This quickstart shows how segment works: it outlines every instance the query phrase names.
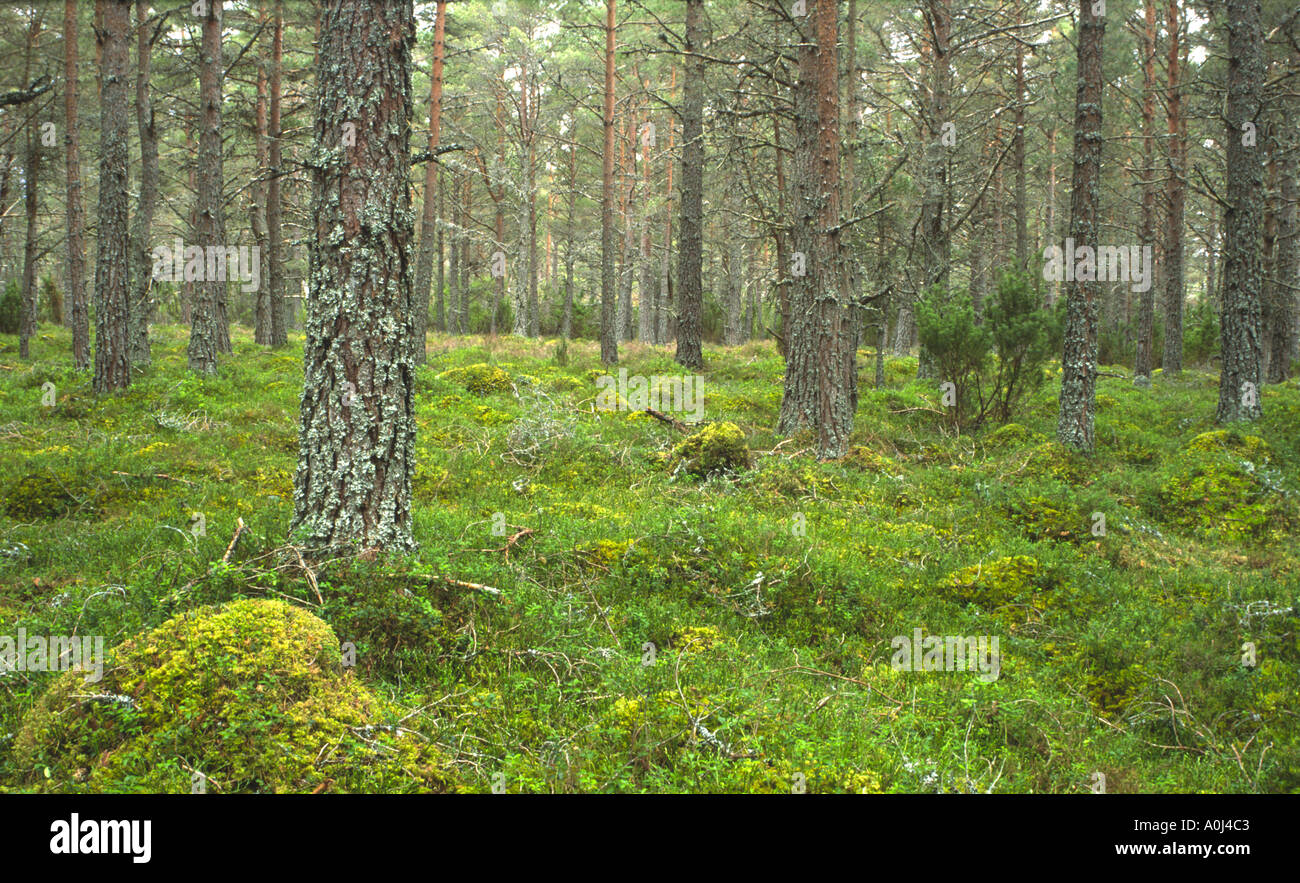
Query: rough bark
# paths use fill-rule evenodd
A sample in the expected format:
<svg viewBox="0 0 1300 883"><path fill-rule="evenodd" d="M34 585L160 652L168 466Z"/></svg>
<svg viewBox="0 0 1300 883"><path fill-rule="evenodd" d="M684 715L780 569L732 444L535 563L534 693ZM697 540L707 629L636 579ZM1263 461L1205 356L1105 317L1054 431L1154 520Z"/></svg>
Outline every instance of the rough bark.
<svg viewBox="0 0 1300 883"><path fill-rule="evenodd" d="M141 154L140 188L132 235L134 263L130 347L132 364L147 365L151 360L148 330L154 306L151 295L153 286L150 239L160 183L158 132L151 97L151 54L154 32L149 26L146 0L137 0L136 9L137 53L136 86L136 115Z"/></svg>
<svg viewBox="0 0 1300 883"><path fill-rule="evenodd" d="M1276 281L1273 286L1272 322L1267 330L1271 337L1266 379L1268 383L1284 383L1289 376L1290 364L1294 357L1292 341L1295 333L1297 310L1296 284L1300 269L1300 226L1297 222L1297 200L1300 196L1297 178L1295 151L1297 138L1290 126L1283 128L1282 150L1278 165L1279 186L1280 190L1277 229L1277 250L1275 264Z"/></svg>
<svg viewBox="0 0 1300 883"><path fill-rule="evenodd" d="M131 0L102 0L102 27L97 33L101 67L100 157L95 304L96 322L93 388L97 394L128 387L130 381L130 269L128 153L129 126L128 69Z"/></svg>
<svg viewBox="0 0 1300 883"><path fill-rule="evenodd" d="M614 202L616 198L614 177L615 145L615 54L616 0L606 0L605 51L605 78L604 85L601 238L601 318L600 335L602 364L609 366L618 363L618 347L616 317Z"/></svg>
<svg viewBox="0 0 1300 883"><path fill-rule="evenodd" d="M408 183L411 128L411 51L415 27L411 0L330 0L322 8L312 195L312 252L308 302L300 438L293 527L310 547L345 547L405 551L413 549L410 508L415 436L413 377L411 253L414 220ZM355 145L342 145L346 123L355 125Z"/></svg>
<svg viewBox="0 0 1300 883"><path fill-rule="evenodd" d="M1155 62L1156 48L1156 15L1155 0L1144 0L1144 27L1141 33L1140 47L1143 71L1141 217L1140 245L1154 244L1156 236L1156 210L1155 203L1154 160L1156 96ZM1134 368L1134 382L1138 384L1149 381L1152 371L1152 356L1155 296L1156 287L1154 283L1140 294Z"/></svg>
<svg viewBox="0 0 1300 883"><path fill-rule="evenodd" d="M697 371L703 368L702 343L702 271L703 253L702 236L704 151L703 138L703 101L704 79L702 0L686 0L684 77L681 116L683 129L681 185L681 212L678 238L677 309L676 362Z"/></svg>
<svg viewBox="0 0 1300 883"><path fill-rule="evenodd" d="M199 142L194 240L206 255L225 247L222 135L222 84L224 73L222 46L222 3L208 2L203 20L200 72L200 95ZM226 305L226 283L224 279L213 279L216 261L205 261L204 280L195 284L191 331L188 349L189 370L202 374L214 374L217 369L217 355L231 351Z"/></svg>
<svg viewBox="0 0 1300 883"><path fill-rule="evenodd" d="M259 58L258 63L255 111L255 147L257 167L257 180L251 189L250 226L264 266L268 251L267 214L267 182L269 163L267 106L268 102L268 87L265 61ZM269 346L272 339L270 289L265 283L267 272L261 272L258 278L264 282L255 293L254 326L254 338L256 343Z"/></svg>
<svg viewBox="0 0 1300 883"><path fill-rule="evenodd" d="M1168 130L1169 134L1167 153L1169 167L1164 265L1164 299L1165 321L1162 369L1166 377L1175 376L1181 372L1183 360L1183 313L1184 291L1183 256L1183 233L1187 167L1187 136L1186 121L1182 112L1179 44L1181 17L1177 0L1170 0L1167 13L1167 27L1169 34L1167 105Z"/></svg>
<svg viewBox="0 0 1300 883"><path fill-rule="evenodd" d="M817 431L819 459L837 458L847 453L857 401L855 357L859 324L846 296L845 265L840 238L840 153L837 42L838 21L835 0L808 0L807 32L798 40L798 77L794 88L797 149L793 150L791 239L794 252L806 255L806 274L793 277L783 396L778 431L785 435L806 427Z"/></svg>
<svg viewBox="0 0 1300 883"><path fill-rule="evenodd" d="M1226 190L1223 305L1221 317L1221 376L1216 421L1222 423L1259 419L1261 415L1260 395L1261 369L1260 317L1262 280L1260 246L1263 203L1263 167L1259 139L1246 137L1247 129L1262 124L1260 94L1264 77L1263 43L1260 0L1227 0L1228 58L1226 109Z"/></svg>
<svg viewBox="0 0 1300 883"><path fill-rule="evenodd" d="M24 169L24 191L25 225L23 266L19 324L20 358L30 358L29 342L37 327L38 293L36 279L39 195L40 153L40 127L33 122L26 125L27 132ZM29 81L32 60L43 24L43 10L37 8L32 11L26 38L23 69L23 82Z"/></svg>
<svg viewBox="0 0 1300 883"><path fill-rule="evenodd" d="M1080 0L1077 58L1078 81L1076 101L1070 229L1074 243L1097 248L1100 226L1098 217L1101 160L1104 140L1102 124L1102 93L1103 89L1102 50L1105 19L1093 14L1094 0ZM1101 289L1097 281L1075 279L1067 290L1067 315L1062 362L1062 384L1059 401L1057 439L1062 444L1090 455L1094 449L1095 394L1097 373L1098 298Z"/></svg>
<svg viewBox="0 0 1300 883"><path fill-rule="evenodd" d="M422 223L417 255L415 286L415 313L414 317L415 339L414 356L416 364L423 364L426 358L426 343L429 303L429 291L433 274L433 265L438 218L437 205L438 164L432 160L426 164L422 211ZM437 0L436 11L430 97L428 149L432 154L437 150L440 139L446 9L446 0Z"/></svg>
<svg viewBox="0 0 1300 883"><path fill-rule="evenodd" d="M19 354L22 359L30 359L30 338L37 332L38 292L36 278L39 196L40 152L40 137L38 127L32 123L28 128L24 168L24 197L25 219L24 249L19 330Z"/></svg>
<svg viewBox="0 0 1300 883"><path fill-rule="evenodd" d="M269 86L270 93L269 122L269 154L270 178L267 185L266 212L268 235L267 275L263 282L270 290L271 320L271 345L276 348L287 344L285 289L283 259L283 244L281 188L282 166L281 120L283 45L283 12L281 0L274 0L273 8L272 61Z"/></svg>
<svg viewBox="0 0 1300 883"><path fill-rule="evenodd" d="M90 365L89 334L89 316L86 283L85 213L81 175L78 112L78 23L77 0L65 0L64 23L65 75L64 86L65 122L64 141L66 153L66 211L68 252L66 281L68 314L72 330L73 362L78 371Z"/></svg>

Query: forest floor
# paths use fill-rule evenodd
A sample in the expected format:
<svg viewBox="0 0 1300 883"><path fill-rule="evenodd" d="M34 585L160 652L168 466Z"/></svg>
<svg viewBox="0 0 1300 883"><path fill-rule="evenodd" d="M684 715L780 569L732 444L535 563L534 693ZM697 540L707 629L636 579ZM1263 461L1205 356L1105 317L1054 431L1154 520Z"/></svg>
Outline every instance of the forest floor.
<svg viewBox="0 0 1300 883"><path fill-rule="evenodd" d="M851 456L819 464L809 437L776 438L783 362L770 343L706 349L704 420L737 424L751 453L742 469L695 476L673 450L689 433L643 413L597 410L598 345L572 341L565 367L555 361L555 342L430 336L429 361L416 375L415 555L284 567L297 449L302 335L278 352L256 346L242 328L218 376L202 379L186 372L184 328L153 328L154 365L121 394L96 399L87 374L71 371L68 332L45 324L23 363L13 336L0 336L0 633L103 635L109 648L184 611L241 597L285 599L320 616L357 649L355 676L401 711L397 721L439 747L450 788L489 791L807 791L1088 792L1104 777L1108 792L1300 791L1300 384L1265 387L1262 421L1236 432L1213 425L1218 375L1194 369L1142 391L1122 376L1099 379L1096 458L1078 458L1053 443L1058 372L1023 406L1015 424L960 436L945 427L937 388L914 381L915 359L888 359L885 389L873 390L874 352L860 352L861 389ZM972 671L894 671L892 638L925 635L998 637L1001 668L995 681ZM15 732L56 674L0 672L0 789L77 788L14 762ZM669 348L623 345L621 365L633 375L680 375ZM191 790L185 764L160 756L154 786ZM248 529L230 549L238 518Z"/></svg>

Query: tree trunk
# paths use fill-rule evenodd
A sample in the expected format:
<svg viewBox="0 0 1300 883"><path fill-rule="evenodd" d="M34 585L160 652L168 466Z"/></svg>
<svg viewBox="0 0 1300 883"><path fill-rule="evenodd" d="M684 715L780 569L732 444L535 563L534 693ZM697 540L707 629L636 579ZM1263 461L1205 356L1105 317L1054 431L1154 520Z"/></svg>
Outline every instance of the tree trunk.
<svg viewBox="0 0 1300 883"><path fill-rule="evenodd" d="M146 0L136 0L137 51L136 99L137 125L141 154L141 176L136 215L133 220L134 286L131 302L131 322L130 357L133 364L148 365L151 359L148 331L154 308L152 296L152 258L149 244L160 183L159 156L159 142L151 96L151 56L153 34L148 25Z"/></svg>
<svg viewBox="0 0 1300 883"><path fill-rule="evenodd" d="M1097 248L1100 228L1098 214L1101 160L1104 137L1102 122L1103 73L1102 54L1105 19L1093 14L1094 0L1080 0L1077 58L1078 82L1076 100L1073 171L1071 201L1071 236L1076 244ZM1067 315L1062 362L1062 385L1060 393L1057 438L1061 444L1091 455L1094 449L1094 426L1098 347L1098 307L1099 285L1095 280L1075 278L1067 292Z"/></svg>
<svg viewBox="0 0 1300 883"><path fill-rule="evenodd" d="M22 281L19 331L20 359L30 358L29 339L36 331L38 316L38 293L36 279L39 183L41 136L38 125L33 121L28 124L24 170L24 196L25 216L24 257ZM43 9L32 9L26 42L22 79L25 84L30 82L30 70L43 22Z"/></svg>
<svg viewBox="0 0 1300 883"><path fill-rule="evenodd" d="M615 80L615 54L616 0L606 0L604 107L603 112L603 149L601 239L601 319L600 336L602 365L610 366L618 363L618 346L616 322L616 298L614 222Z"/></svg>
<svg viewBox="0 0 1300 883"><path fill-rule="evenodd" d="M677 336L676 361L688 369L699 370L703 368L702 342L702 262L703 168L704 164L703 121L704 61L701 52L704 40L702 21L703 0L686 0L684 80L681 116L683 129L681 188L681 217L679 227L677 289Z"/></svg>
<svg viewBox="0 0 1300 883"><path fill-rule="evenodd" d="M65 0L64 29L65 67L65 127L68 255L66 279L68 312L72 330L74 366L80 371L90 365L89 339L89 317L85 276L86 270L85 218L79 153L80 143L78 124L78 25L77 0Z"/></svg>
<svg viewBox="0 0 1300 883"><path fill-rule="evenodd" d="M1263 44L1260 0L1227 0L1228 55L1227 92L1225 107L1227 149L1224 288L1221 328L1222 367L1216 420L1219 424L1260 418L1261 346L1260 342L1261 278L1260 236L1263 205L1263 173L1261 153L1254 127L1260 119L1260 93L1264 78Z"/></svg>
<svg viewBox="0 0 1300 883"><path fill-rule="evenodd" d="M225 249L224 192L222 141L222 86L224 67L222 48L222 3L208 2L203 20L200 74L200 134L198 160L195 242L205 253L203 281L197 282L188 354L189 369L201 374L214 374L217 369L217 355L231 351L226 305L226 281L212 277L226 275L217 271L216 261L206 257Z"/></svg>
<svg viewBox="0 0 1300 883"><path fill-rule="evenodd" d="M438 216L436 195L439 164L431 158L426 164L422 219L415 278L415 311L414 320L415 338L414 357L416 365L425 363L429 303ZM431 82L428 149L431 154L439 147L445 44L446 0L437 0Z"/></svg>
<svg viewBox="0 0 1300 883"><path fill-rule="evenodd" d="M855 354L859 327L844 284L845 267L840 238L840 155L837 44L837 13L835 0L808 0L807 32L798 41L798 76L794 91L797 148L793 151L793 221L791 232L793 251L806 257L806 274L794 276L783 395L778 431L784 435L809 426L817 431L819 459L839 458L847 452L857 401Z"/></svg>
<svg viewBox="0 0 1300 883"><path fill-rule="evenodd" d="M259 58L258 63L255 114L255 143L257 166L257 181L251 189L252 199L250 215L250 226L264 266L269 247L267 240L267 181L269 164L267 106L268 100L267 73L264 59ZM254 337L256 344L271 345L272 330L270 287L263 283L254 294L255 301L254 320ZM266 280L267 273L259 273L259 280Z"/></svg>
<svg viewBox="0 0 1300 883"><path fill-rule="evenodd" d="M129 129L128 68L131 0L102 0L103 27L97 32L101 61L101 128L95 300L96 322L93 389L97 394L128 387L130 381L130 270L128 152Z"/></svg>
<svg viewBox="0 0 1300 883"><path fill-rule="evenodd" d="M1168 146L1169 179L1167 195L1167 214L1164 279L1165 283L1164 303L1165 321L1162 369L1166 378L1177 375L1181 372L1183 360L1183 312L1184 290L1183 265L1183 232L1187 166L1187 134L1186 121L1182 113L1179 44L1181 17L1177 0L1170 0L1166 21L1169 34L1167 109L1169 139Z"/></svg>
<svg viewBox="0 0 1300 883"><path fill-rule="evenodd" d="M948 183L947 179L948 149L942 144L944 125L949 122L949 95L951 87L950 35L952 18L950 0L927 0L926 5L930 36L929 51L932 68L929 100L926 116L927 134L924 152L920 230L923 267L921 293L926 296L937 287L937 295L941 303L948 300L950 253L950 239L944 223ZM932 378L935 370L930 353L922 344L919 354L917 378ZM912 305L908 304L908 325L914 328L915 319Z"/></svg>
<svg viewBox="0 0 1300 883"><path fill-rule="evenodd" d="M314 151L325 163L313 169L313 252L306 327L305 371L293 526L313 548L336 548L355 544L367 549L413 550L410 509L416 426L414 421L411 258L413 219L408 181L411 128L411 50L415 29L412 3L375 0L330 0L322 11ZM344 147L345 124L355 125L355 143Z"/></svg>
<svg viewBox="0 0 1300 883"><path fill-rule="evenodd" d="M1156 40L1156 15L1155 0L1144 0L1144 28L1141 35L1141 56L1143 68L1142 145L1141 223L1140 245L1154 244L1156 236L1156 218L1154 172L1155 114L1156 93L1155 68ZM1134 375L1135 384L1148 383L1152 372L1152 358L1155 288L1154 279L1145 292L1141 291L1136 341Z"/></svg>
<svg viewBox="0 0 1300 883"><path fill-rule="evenodd" d="M1267 330L1271 337L1266 379L1268 383L1282 383L1287 380L1293 355L1292 342L1295 327L1297 298L1295 287L1300 270L1300 227L1297 223L1297 199L1300 195L1296 177L1295 136L1290 126L1283 126L1282 150L1278 165L1280 192L1275 269L1276 279L1273 288L1272 323Z"/></svg>
<svg viewBox="0 0 1300 883"><path fill-rule="evenodd" d="M281 99L282 95L281 79L283 56L283 13L281 0L274 0L273 10L272 64L270 77L269 162L271 176L267 186L267 205L266 214L268 234L267 276L263 283L270 288L271 320L271 346L276 347L284 346L287 342L285 293L284 289L281 179L284 172L282 165Z"/></svg>

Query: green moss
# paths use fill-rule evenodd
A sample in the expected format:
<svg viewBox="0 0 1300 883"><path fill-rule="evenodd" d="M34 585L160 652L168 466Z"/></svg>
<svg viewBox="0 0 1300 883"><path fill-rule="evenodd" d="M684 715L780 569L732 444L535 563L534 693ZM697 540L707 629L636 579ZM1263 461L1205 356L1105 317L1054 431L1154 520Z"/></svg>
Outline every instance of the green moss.
<svg viewBox="0 0 1300 883"><path fill-rule="evenodd" d="M1256 436L1246 435L1235 429L1221 429L1200 434L1187 444L1184 450L1190 452L1198 452L1213 453L1228 452L1257 465L1264 465L1272 461L1272 451L1264 440Z"/></svg>
<svg viewBox="0 0 1300 883"><path fill-rule="evenodd" d="M1007 423L989 434L985 442L988 447L994 449L1011 449L1023 447L1033 443L1040 443L1046 439L1040 434L1032 432L1024 426L1018 423Z"/></svg>
<svg viewBox="0 0 1300 883"><path fill-rule="evenodd" d="M46 472L27 473L4 490L3 511L12 518L26 521L57 518L78 507L85 499L93 494L92 490L84 485L77 476L67 472Z"/></svg>
<svg viewBox="0 0 1300 883"><path fill-rule="evenodd" d="M484 363L479 363L450 369L437 375L438 379L445 380L463 385L469 393L479 396L485 396L499 392L510 391L513 387L510 375L500 368Z"/></svg>
<svg viewBox="0 0 1300 883"><path fill-rule="evenodd" d="M1011 519L1025 528L1028 535L1037 539L1073 539L1087 533L1084 529L1086 525L1079 513L1060 508L1056 501L1040 496L1014 505L1011 510Z"/></svg>
<svg viewBox="0 0 1300 883"><path fill-rule="evenodd" d="M735 423L722 422L708 425L676 446L673 453L684 462L689 473L703 476L722 471L740 471L749 467L750 453L744 433Z"/></svg>
<svg viewBox="0 0 1300 883"><path fill-rule="evenodd" d="M71 671L56 681L25 717L15 742L14 761L38 790L188 792L192 768L206 775L211 790L227 792L382 791L446 790L438 754L415 733L389 725L399 717L350 674L342 672L339 639L325 622L298 608L277 601L241 600L188 612L122 644L110 656L99 684L83 683L84 673Z"/></svg>
<svg viewBox="0 0 1300 883"><path fill-rule="evenodd" d="M1015 602L1028 600L1039 587L1042 574L1039 562L1031 556L1015 555L969 566L950 574L941 584L942 590L960 600L991 609Z"/></svg>
<svg viewBox="0 0 1300 883"><path fill-rule="evenodd" d="M1195 535L1230 542L1264 539L1272 532L1284 535L1290 528L1294 516L1284 496L1261 480L1260 470L1249 460L1243 460L1238 454L1215 450L1218 440L1208 439L1194 449L1190 448L1174 462L1159 490L1157 515L1169 524L1188 529ZM1253 453L1260 456L1262 447L1252 446Z"/></svg>
<svg viewBox="0 0 1300 883"><path fill-rule="evenodd" d="M865 471L872 472L894 473L898 471L898 464L889 458L863 446L853 446L842 461L844 465Z"/></svg>

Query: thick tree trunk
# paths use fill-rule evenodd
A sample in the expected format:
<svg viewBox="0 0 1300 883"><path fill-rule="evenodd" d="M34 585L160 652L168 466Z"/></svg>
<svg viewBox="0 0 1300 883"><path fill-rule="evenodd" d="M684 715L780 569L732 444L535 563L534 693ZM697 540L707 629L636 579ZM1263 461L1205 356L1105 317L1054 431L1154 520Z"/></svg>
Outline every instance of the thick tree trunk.
<svg viewBox="0 0 1300 883"><path fill-rule="evenodd" d="M1260 397L1261 367L1260 319L1262 286L1260 244L1263 203L1263 172L1261 150L1254 128L1261 121L1260 93L1264 78L1263 44L1260 0L1227 0L1228 55L1227 93L1225 105L1227 157L1224 287L1224 299L1221 318L1222 364L1216 422L1225 423L1258 419L1261 415Z"/></svg>
<svg viewBox="0 0 1300 883"><path fill-rule="evenodd" d="M422 223L417 256L415 287L415 313L414 318L415 338L414 357L417 365L425 362L430 287L432 275L438 217L437 206L438 163L431 159L426 163L422 211ZM437 0L431 82L428 150L435 153L440 141L440 133L445 35L446 0Z"/></svg>
<svg viewBox="0 0 1300 883"><path fill-rule="evenodd" d="M222 3L208 2L203 20L200 74L200 134L198 162L195 242L205 251L204 279L196 284L188 357L189 368L199 374L214 374L217 369L217 355L231 351L226 305L226 280L211 278L220 275L216 260L207 260L206 256L225 249L224 190L222 143L222 84L224 73L222 46Z"/></svg>
<svg viewBox="0 0 1300 883"><path fill-rule="evenodd" d="M77 99L78 91L78 21L77 0L65 0L64 28L65 72L64 82L66 171L68 260L66 281L68 314L72 330L74 366L80 371L90 365L89 337L89 316L86 285L86 260L85 219L79 150L80 146Z"/></svg>
<svg viewBox="0 0 1300 883"><path fill-rule="evenodd" d="M132 364L147 365L151 360L148 331L154 308L152 297L152 257L149 243L160 184L159 155L159 142L151 96L151 54L154 33L148 25L147 0L136 0L137 51L136 98L137 124L141 153L141 176L136 215L133 221L133 253L135 264L133 282L130 350Z"/></svg>
<svg viewBox="0 0 1300 883"><path fill-rule="evenodd" d="M840 157L836 3L832 0L808 0L807 32L799 40L799 65L795 91L796 148L793 152L793 220L791 236L794 253L805 255L807 273L793 277L783 396L778 431L784 435L809 426L817 431L819 459L838 458L847 453L857 402L856 372L857 318L846 298L845 266L840 237Z"/></svg>
<svg viewBox="0 0 1300 883"><path fill-rule="evenodd" d="M103 27L98 33L101 62L101 92L99 193L95 295L96 322L93 388L97 394L128 387L130 380L130 270L128 152L129 128L128 71L131 0L102 0Z"/></svg>
<svg viewBox="0 0 1300 883"><path fill-rule="evenodd" d="M1102 97L1103 88L1102 51L1105 19L1093 14L1094 0L1080 0L1077 58L1078 79L1075 120L1073 173L1071 199L1071 236L1076 244L1097 248L1100 229L1098 215L1101 161L1104 138L1102 123ZM1076 277L1067 291L1067 322L1065 332L1057 436L1061 444L1089 454L1094 450L1095 389L1097 376L1098 314L1099 284L1091 279L1080 280Z"/></svg>
<svg viewBox="0 0 1300 883"><path fill-rule="evenodd" d="M314 229L304 357L305 370L293 528L314 548L344 547L405 551L413 549L410 508L416 426L414 422L411 260L413 217L408 181L411 128L411 51L415 27L411 0L330 0L322 10L315 153L323 164L313 170L312 216ZM347 124L355 126L355 144L344 145Z"/></svg>

